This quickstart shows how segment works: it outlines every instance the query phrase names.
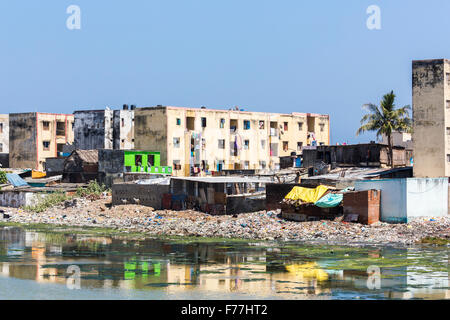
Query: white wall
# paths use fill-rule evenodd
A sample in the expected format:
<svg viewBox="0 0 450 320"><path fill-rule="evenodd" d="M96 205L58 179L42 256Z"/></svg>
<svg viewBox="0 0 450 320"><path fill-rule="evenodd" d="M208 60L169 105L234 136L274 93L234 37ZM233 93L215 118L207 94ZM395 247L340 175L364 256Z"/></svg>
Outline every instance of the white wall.
<svg viewBox="0 0 450 320"><path fill-rule="evenodd" d="M384 222L401 223L406 222L407 212L406 189L406 179L383 179L379 180L364 180L355 182L355 191L371 190L372 189L381 190L380 220Z"/></svg>
<svg viewBox="0 0 450 320"><path fill-rule="evenodd" d="M439 217L448 215L448 178L410 178L406 179L393 179L367 180L357 181L355 184L355 190L360 191L365 190L376 189L381 190L380 220L384 222L399 223L405 223L419 217Z"/></svg>

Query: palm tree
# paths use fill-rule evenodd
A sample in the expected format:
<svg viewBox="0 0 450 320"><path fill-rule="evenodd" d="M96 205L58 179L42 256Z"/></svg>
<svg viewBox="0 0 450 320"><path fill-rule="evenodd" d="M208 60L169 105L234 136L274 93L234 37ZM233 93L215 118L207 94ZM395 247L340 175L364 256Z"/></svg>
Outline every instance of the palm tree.
<svg viewBox="0 0 450 320"><path fill-rule="evenodd" d="M391 167L393 167L393 147L391 139L392 133L396 131L405 132L412 132L412 122L409 114L410 106L408 105L401 108L395 109L395 95L393 91L384 95L382 100L379 106L370 103L362 106L370 112L362 117L361 122L361 127L357 130L356 135L360 134L367 131L376 131L377 138L384 134L387 138L388 142L388 162Z"/></svg>

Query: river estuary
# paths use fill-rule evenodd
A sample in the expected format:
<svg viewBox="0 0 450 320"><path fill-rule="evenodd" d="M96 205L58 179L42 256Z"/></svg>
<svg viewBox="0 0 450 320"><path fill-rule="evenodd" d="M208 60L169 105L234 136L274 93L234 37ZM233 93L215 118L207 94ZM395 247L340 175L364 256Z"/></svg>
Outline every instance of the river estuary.
<svg viewBox="0 0 450 320"><path fill-rule="evenodd" d="M450 299L449 246L415 246L409 247L308 244L296 242L269 242L244 240L182 239L157 239L153 238L134 240L130 238L71 232L60 233L27 230L19 227L0 227L0 299L356 299Z"/></svg>

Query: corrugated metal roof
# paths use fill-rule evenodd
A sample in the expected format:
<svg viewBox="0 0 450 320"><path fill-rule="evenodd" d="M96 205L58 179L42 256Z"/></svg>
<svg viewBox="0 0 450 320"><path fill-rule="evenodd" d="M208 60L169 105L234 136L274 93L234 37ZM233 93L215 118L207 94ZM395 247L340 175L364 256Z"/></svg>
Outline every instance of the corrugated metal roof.
<svg viewBox="0 0 450 320"><path fill-rule="evenodd" d="M71 156L75 154L77 154L79 157L83 162L92 163L98 163L98 150L83 150L77 149L72 152Z"/></svg>

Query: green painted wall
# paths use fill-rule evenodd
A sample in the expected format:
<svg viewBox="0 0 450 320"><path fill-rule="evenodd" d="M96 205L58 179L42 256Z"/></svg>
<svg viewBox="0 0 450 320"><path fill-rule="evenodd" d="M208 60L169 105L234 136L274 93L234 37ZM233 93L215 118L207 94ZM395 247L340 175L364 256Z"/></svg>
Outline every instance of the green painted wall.
<svg viewBox="0 0 450 320"><path fill-rule="evenodd" d="M131 172L141 172L156 173L171 174L173 169L169 166L161 166L160 163L161 159L160 152L144 151L124 151L124 167L131 167ZM154 157L154 161L153 166L149 166L148 159L152 156ZM141 156L141 164L142 165L138 166L136 160L137 160L137 156Z"/></svg>

